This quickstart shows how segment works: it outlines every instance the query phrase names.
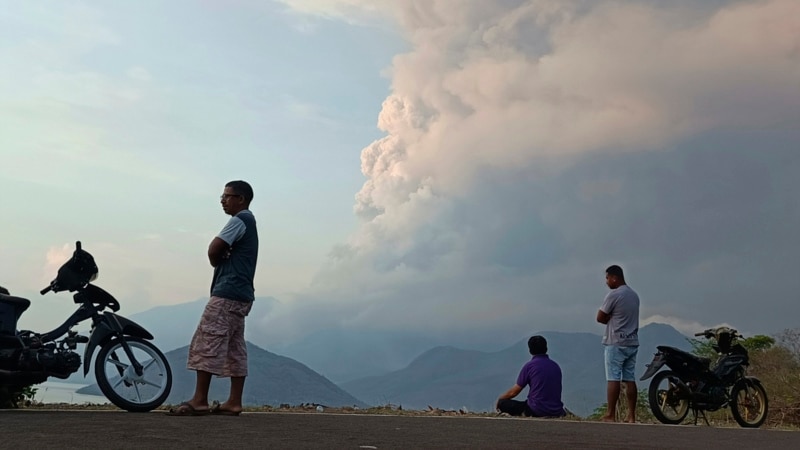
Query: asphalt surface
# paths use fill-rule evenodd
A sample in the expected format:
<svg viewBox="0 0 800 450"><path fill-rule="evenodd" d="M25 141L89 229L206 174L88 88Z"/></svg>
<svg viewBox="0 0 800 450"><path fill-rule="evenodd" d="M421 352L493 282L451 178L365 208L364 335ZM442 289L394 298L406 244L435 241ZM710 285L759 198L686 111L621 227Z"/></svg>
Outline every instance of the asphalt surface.
<svg viewBox="0 0 800 450"><path fill-rule="evenodd" d="M119 411L2 410L0 414L0 448L31 449L36 448L81 449L102 448L106 449L227 448L331 448L354 449L431 448L468 448L621 449L713 448L728 449L800 449L800 431L784 431L760 429L719 428L688 425L675 426L566 421L547 419L354 415L319 413L245 413L238 417L205 416L197 417L171 417L158 412L136 414Z"/></svg>

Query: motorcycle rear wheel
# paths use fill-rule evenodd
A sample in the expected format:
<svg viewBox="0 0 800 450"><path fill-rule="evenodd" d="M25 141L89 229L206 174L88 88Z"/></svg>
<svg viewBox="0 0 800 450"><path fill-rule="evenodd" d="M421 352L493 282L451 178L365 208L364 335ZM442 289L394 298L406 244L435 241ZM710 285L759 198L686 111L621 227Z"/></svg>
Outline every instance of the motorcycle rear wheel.
<svg viewBox="0 0 800 450"><path fill-rule="evenodd" d="M759 381L751 379L741 379L735 384L731 390L731 411L734 418L741 427L750 428L756 428L761 426L765 422L768 412L768 400L766 391Z"/></svg>
<svg viewBox="0 0 800 450"><path fill-rule="evenodd" d="M121 339L117 338L110 340L103 345L99 352L95 361L95 373L98 385L102 392L114 405L131 412L148 412L163 404L170 392L172 384L172 376L171 369L167 360L161 351L150 342L141 338L130 336L125 336ZM127 343L136 359L143 367L143 372L141 376L136 374L135 370L122 345L122 339Z"/></svg>
<svg viewBox="0 0 800 450"><path fill-rule="evenodd" d="M672 379L678 379L678 376L672 371L666 370L657 373L652 380L649 387L648 398L651 410L653 414L661 423L673 425L681 423L687 415L689 410L689 400Z"/></svg>

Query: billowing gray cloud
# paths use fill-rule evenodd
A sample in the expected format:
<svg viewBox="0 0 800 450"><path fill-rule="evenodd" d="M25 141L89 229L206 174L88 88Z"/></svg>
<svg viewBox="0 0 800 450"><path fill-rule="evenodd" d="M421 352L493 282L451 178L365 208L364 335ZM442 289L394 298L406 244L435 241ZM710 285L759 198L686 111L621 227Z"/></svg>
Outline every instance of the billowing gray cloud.
<svg viewBox="0 0 800 450"><path fill-rule="evenodd" d="M298 319L312 327L343 326L409 329L436 334L510 337L536 330L598 330L593 317L605 293L603 270L609 263L621 263L643 298L643 317L657 316L707 324L732 323L741 329L768 333L797 325L800 247L795 230L800 214L795 196L800 190L800 4L792 0L709 2L698 8L694 2L570 1L456 2L448 0L373 3L396 20L414 48L396 57L391 68L392 92L383 104L378 124L387 134L362 150L362 170L367 179L356 199L355 212L363 220L348 242L335 249L309 289L287 303L284 311L268 319L277 336ZM327 15L335 15L338 6L358 7L359 1L314 3Z"/></svg>

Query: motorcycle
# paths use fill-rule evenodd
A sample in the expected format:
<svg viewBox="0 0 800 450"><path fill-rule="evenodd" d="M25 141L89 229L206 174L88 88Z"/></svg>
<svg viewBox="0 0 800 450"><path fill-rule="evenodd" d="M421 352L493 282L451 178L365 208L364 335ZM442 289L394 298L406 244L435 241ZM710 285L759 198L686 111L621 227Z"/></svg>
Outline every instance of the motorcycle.
<svg viewBox="0 0 800 450"><path fill-rule="evenodd" d="M19 390L45 381L50 377L65 379L80 369L82 361L76 350L78 344L86 344L83 354L83 376L87 377L94 350L99 349L94 365L96 381L101 391L115 405L130 412L145 412L157 408L167 399L172 386L172 372L167 360L161 351L150 342L154 337L141 326L122 316L115 314L120 308L120 304L110 293L90 283L97 278L98 272L93 256L81 248L81 243L77 242L72 257L59 268L56 278L39 293L67 291L74 292L73 299L78 306L76 311L61 325L54 330L44 333L16 329L20 315L31 305L28 299L13 296L4 288L0 294L0 385ZM90 318L92 324L89 336L82 335L72 329L76 325Z"/></svg>
<svg viewBox="0 0 800 450"><path fill-rule="evenodd" d="M760 427L767 418L768 410L767 392L758 378L746 375L746 369L749 364L748 352L739 341L742 337L737 330L727 327L717 327L694 334L713 340L712 347L720 356L713 366L710 358L700 357L676 348L667 346L657 346L658 351L640 379L645 380L655 375L649 386L648 397L650 407L655 417L664 424L680 424L692 409L696 425L699 412L708 425L705 411L713 411L729 407L734 418L741 427ZM659 371L665 364L670 370Z"/></svg>

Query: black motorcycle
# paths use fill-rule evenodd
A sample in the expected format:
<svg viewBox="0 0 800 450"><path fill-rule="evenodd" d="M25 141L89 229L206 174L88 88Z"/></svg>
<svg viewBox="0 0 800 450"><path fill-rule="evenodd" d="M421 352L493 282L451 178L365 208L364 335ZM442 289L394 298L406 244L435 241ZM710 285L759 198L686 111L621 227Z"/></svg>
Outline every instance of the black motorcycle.
<svg viewBox="0 0 800 450"><path fill-rule="evenodd" d="M78 344L85 344L83 377L88 374L90 362L95 349L99 349L95 363L95 377L100 390L116 406L132 412L146 412L158 407L166 400L172 385L172 374L169 364L162 352L150 342L154 338L147 330L132 321L114 313L120 309L119 303L112 295L90 282L97 278L98 269L91 254L81 249L81 243L77 242L73 255L58 271L57 277L41 293L65 291L74 292L73 300L79 307L61 326L47 333L16 329L19 317L30 305L30 300L10 295L4 288L0 294L0 384L13 389L20 389L46 381L50 377L66 379L81 367L81 358L76 351ZM71 328L88 319L92 321L91 332L87 338Z"/></svg>
<svg viewBox="0 0 800 450"><path fill-rule="evenodd" d="M667 346L657 346L658 351L642 376L641 381L655 375L649 386L649 403L654 416L663 424L680 424L691 410L693 411L696 425L699 412L708 425L704 411L715 411L729 406L736 422L743 427L760 427L767 418L768 408L767 394L759 379L745 375L749 362L748 351L738 342L742 337L737 330L727 327L719 327L694 334L716 341L711 346L720 356L713 366L711 359L700 357L676 348ZM665 365L670 369L658 372Z"/></svg>

